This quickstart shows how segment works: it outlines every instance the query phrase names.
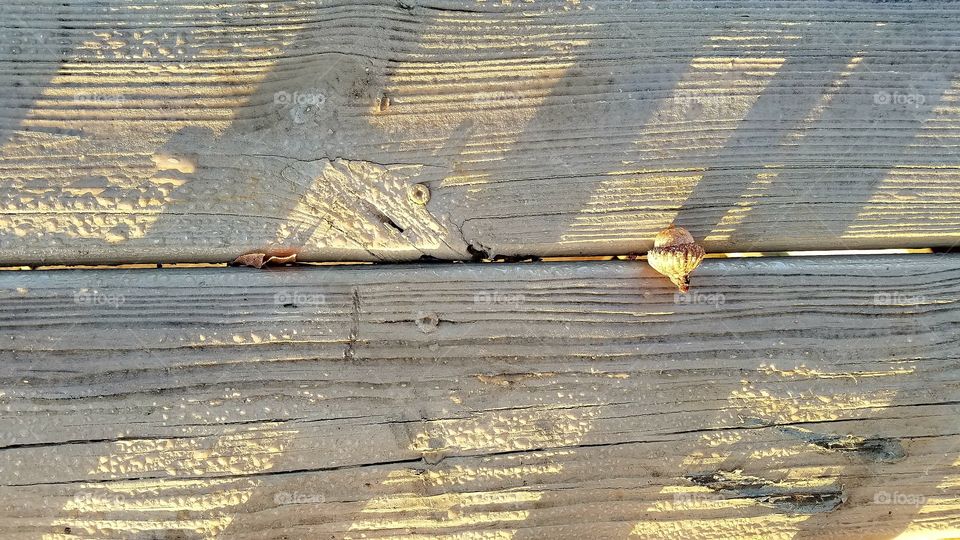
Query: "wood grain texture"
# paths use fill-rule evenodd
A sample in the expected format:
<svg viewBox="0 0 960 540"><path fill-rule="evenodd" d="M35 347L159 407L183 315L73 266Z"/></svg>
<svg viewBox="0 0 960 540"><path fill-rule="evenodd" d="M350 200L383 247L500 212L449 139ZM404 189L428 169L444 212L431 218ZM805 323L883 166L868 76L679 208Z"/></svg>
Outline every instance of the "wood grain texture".
<svg viewBox="0 0 960 540"><path fill-rule="evenodd" d="M654 233L674 220L692 230L710 251L951 246L960 239L960 69L960 4L953 2L778 1L666 2L583 0L550 3L425 0L201 3L147 0L121 2L9 0L0 7L0 264L227 261L242 253L280 246L301 249L301 260L412 260L422 256L619 254L646 250ZM427 184L433 195L424 207L407 198L412 185Z"/></svg>
<svg viewBox="0 0 960 540"><path fill-rule="evenodd" d="M947 538L960 532L958 404L960 400L960 257L927 255L868 258L710 259L694 275L692 297L675 297L671 284L641 263L440 265L338 268L3 272L0 284L0 538L375 538L405 535L447 538L752 538L889 538L914 532Z"/></svg>

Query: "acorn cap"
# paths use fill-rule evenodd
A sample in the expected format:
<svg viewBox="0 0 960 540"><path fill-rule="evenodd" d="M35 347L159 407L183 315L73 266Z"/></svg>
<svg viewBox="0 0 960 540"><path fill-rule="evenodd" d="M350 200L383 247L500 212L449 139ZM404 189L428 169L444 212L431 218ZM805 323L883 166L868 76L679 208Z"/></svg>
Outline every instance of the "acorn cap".
<svg viewBox="0 0 960 540"><path fill-rule="evenodd" d="M661 231L654 237L654 247L660 247L681 244L695 243L693 236L685 228L675 227L672 223L668 228Z"/></svg>
<svg viewBox="0 0 960 540"><path fill-rule="evenodd" d="M689 275L700 263L705 255L704 249L695 242L691 234L684 228L671 226L657 234L654 241L655 247L648 252L647 257L648 262L657 272L670 278L673 283L684 293L689 290Z"/></svg>
<svg viewBox="0 0 960 540"><path fill-rule="evenodd" d="M699 265L705 254L703 248L694 243L655 248L648 253L647 259L649 264L658 272L670 278L673 283L683 292L687 292L689 288L689 274Z"/></svg>

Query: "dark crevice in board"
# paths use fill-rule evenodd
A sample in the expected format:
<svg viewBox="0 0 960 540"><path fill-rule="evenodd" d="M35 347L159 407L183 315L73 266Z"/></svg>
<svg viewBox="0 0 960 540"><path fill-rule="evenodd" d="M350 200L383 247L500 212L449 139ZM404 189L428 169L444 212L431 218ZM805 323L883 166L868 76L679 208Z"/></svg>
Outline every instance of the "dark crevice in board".
<svg viewBox="0 0 960 540"><path fill-rule="evenodd" d="M685 478L697 485L709 488L716 493L718 497L725 499L746 498L789 514L814 514L831 512L841 505L846 498L841 486L827 485L822 487L796 486L786 482L776 482L768 479L742 474L740 470L729 471L720 470L686 475Z"/></svg>
<svg viewBox="0 0 960 540"><path fill-rule="evenodd" d="M356 266L409 264L415 262L433 264L460 264L465 262L480 263L530 263L575 261L580 262L620 260L642 260L643 254L627 254L572 257L555 257L535 255L494 255L486 247L468 244L466 249L471 255L471 259L442 259L428 255L422 255L415 261L401 261L397 262L385 261L317 261L301 260L283 266ZM707 253L707 259L728 258L734 259L749 258L767 259L803 257L812 258L849 256L847 252L853 252L855 256L888 256L903 255L902 249L910 249L912 255L960 253L960 245L949 248L895 248L879 250L840 250L825 252L751 252L744 256L742 252L720 253ZM93 265L28 265L0 266L0 271L49 270L95 269L100 270L124 270L136 267L150 266L159 269L174 269L192 267L203 267L218 268L230 266L230 261L218 263L128 263ZM381 213L380 217L383 223L402 234L406 229ZM277 266L269 270L275 271L283 267Z"/></svg>
<svg viewBox="0 0 960 540"><path fill-rule="evenodd" d="M889 463L899 461L906 457L906 452L898 439L886 437L875 437L865 438L848 435L829 434L819 433L796 427L781 427L780 431L788 435L827 450L849 453L868 461Z"/></svg>

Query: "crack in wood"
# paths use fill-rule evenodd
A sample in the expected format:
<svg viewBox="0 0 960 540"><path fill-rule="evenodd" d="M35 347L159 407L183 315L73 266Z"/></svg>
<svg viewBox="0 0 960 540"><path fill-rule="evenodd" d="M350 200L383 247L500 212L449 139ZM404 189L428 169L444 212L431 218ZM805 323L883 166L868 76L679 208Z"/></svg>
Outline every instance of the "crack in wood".
<svg viewBox="0 0 960 540"><path fill-rule="evenodd" d="M362 306L361 295L358 287L352 287L352 301L351 324L350 332L347 345L343 356L344 360L353 360L355 355L355 346L358 338L360 322L360 317Z"/></svg>
<svg viewBox="0 0 960 540"><path fill-rule="evenodd" d="M780 431L795 438L827 450L853 454L862 459L875 462L890 463L900 461L906 457L906 453L900 441L896 438L880 437L859 437L851 435L846 435L818 433L798 427L780 427Z"/></svg>
<svg viewBox="0 0 960 540"><path fill-rule="evenodd" d="M792 485L786 481L776 482L764 478L742 474L741 470L726 471L719 470L712 472L688 474L684 477L697 485L709 488L725 499L742 498L752 499L761 504L792 514L811 514L831 512L840 506L846 498L842 486L829 485L820 487L813 487L806 485Z"/></svg>

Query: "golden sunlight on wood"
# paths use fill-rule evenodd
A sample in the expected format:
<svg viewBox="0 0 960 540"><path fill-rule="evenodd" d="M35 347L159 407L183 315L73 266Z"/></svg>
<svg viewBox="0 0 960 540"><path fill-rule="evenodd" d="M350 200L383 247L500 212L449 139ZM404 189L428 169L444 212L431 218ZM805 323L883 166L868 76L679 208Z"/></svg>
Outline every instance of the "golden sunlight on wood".
<svg viewBox="0 0 960 540"><path fill-rule="evenodd" d="M543 492L535 489L524 489L474 493L459 491L474 486L481 487L494 476L501 482L513 480L524 485L527 478L540 478L545 481L562 472L562 464L525 466L519 463L510 467L492 464L475 468L455 468L452 472L403 470L391 473L384 483L393 487L408 487L430 492L437 488L458 486L458 492L439 495L424 495L411 491L379 497L367 503L361 513L369 518L351 524L351 531L399 530L413 528L438 532L468 525L487 525L492 538L511 538L515 531L504 529L502 523L521 522L528 518L531 506L541 499ZM576 447L590 429L597 409L590 409L510 411L487 413L472 419L431 421L425 430L414 435L411 449L422 454L428 463L440 461L447 456L503 453L549 449L535 453L546 457L573 452L563 448Z"/></svg>
<svg viewBox="0 0 960 540"><path fill-rule="evenodd" d="M124 536L140 534L150 531L178 530L208 538L217 537L229 526L240 506L247 502L259 483L252 475L269 470L283 453L287 441L295 435L297 431L272 429L267 426L258 429L221 436L211 443L200 438L124 441L113 444L114 452L100 457L88 474L91 478L118 479L133 476L158 477L154 479L80 483L76 495L62 509L63 516L53 521L53 525L68 526L76 533L95 535L110 532ZM61 539L62 535L46 534L44 540ZM203 480L180 479L180 477L207 477ZM217 478L217 476L232 476L240 478Z"/></svg>
<svg viewBox="0 0 960 540"><path fill-rule="evenodd" d="M734 57L696 57L691 60L686 72L677 83L671 95L660 100L652 117L658 121L640 131L637 142L656 136L663 128L661 124L706 123L735 124L743 120L784 63L785 58L750 56L754 40L778 40L783 36L752 36L738 36L737 41L751 44L744 47L743 55ZM560 239L563 243L589 240L597 236L596 230L620 229L625 237L647 230L664 228L673 220L663 213L677 198L688 196L702 179L706 169L692 171L688 174L666 174L662 172L643 172L634 167L605 173L615 178L601 180L586 205ZM630 212L630 208L617 208L617 201L643 199L648 207L664 206L655 212ZM661 158L676 157L705 148L685 146L677 148L665 148L659 152ZM721 138L711 145L721 149L726 140ZM726 224L738 222L732 216ZM758 182L767 180L758 176Z"/></svg>
<svg viewBox="0 0 960 540"><path fill-rule="evenodd" d="M939 161L933 161L914 154L924 148L946 145L942 132L945 126L960 124L960 78L955 77L943 87L942 95L904 94L900 97L916 100L914 104L905 104L899 108L917 111L924 106L931 106L930 115L922 120L922 126L912 134L901 135L910 138L905 144L910 153L891 167L877 184L875 191L843 234L844 239L883 238L904 238L927 234L943 237L960 237L960 219L956 211L960 206L960 191L950 184L960 178L960 166L956 162L955 155ZM877 225L871 223L892 211L903 217L895 224L885 223ZM934 84L928 82L928 87L937 88Z"/></svg>

